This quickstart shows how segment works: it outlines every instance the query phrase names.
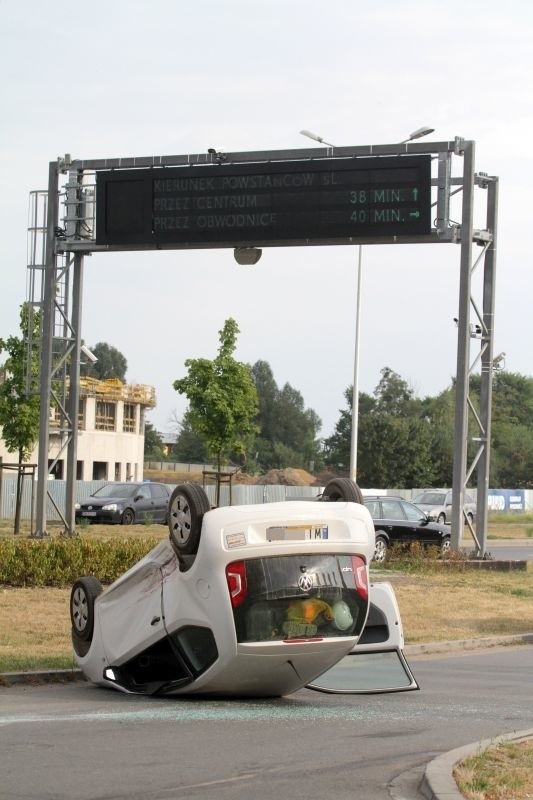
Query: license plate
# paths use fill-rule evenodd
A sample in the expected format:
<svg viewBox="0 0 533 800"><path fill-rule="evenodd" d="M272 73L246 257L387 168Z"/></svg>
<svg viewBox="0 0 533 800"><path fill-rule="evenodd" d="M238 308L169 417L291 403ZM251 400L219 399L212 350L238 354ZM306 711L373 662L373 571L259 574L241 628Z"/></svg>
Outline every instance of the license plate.
<svg viewBox="0 0 533 800"><path fill-rule="evenodd" d="M267 541L303 541L328 540L328 526L324 525L314 525L312 526L274 526L267 528Z"/></svg>
<svg viewBox="0 0 533 800"><path fill-rule="evenodd" d="M96 515L96 511L82 511L81 516L88 517L95 517Z"/></svg>

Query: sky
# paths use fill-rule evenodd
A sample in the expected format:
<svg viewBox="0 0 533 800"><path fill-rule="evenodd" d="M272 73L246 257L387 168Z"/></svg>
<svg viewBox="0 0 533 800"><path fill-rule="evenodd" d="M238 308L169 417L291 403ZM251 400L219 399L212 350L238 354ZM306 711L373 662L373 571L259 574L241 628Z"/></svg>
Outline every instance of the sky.
<svg viewBox="0 0 533 800"><path fill-rule="evenodd" d="M532 376L533 325L530 187L532 183L533 102L533 4L528 0L450 0L445 4L431 0L363 2L359 0L193 0L94 0L86 5L58 0L0 0L0 150L2 185L0 196L0 337L19 333L19 308L26 298L29 192L46 188L49 162L67 153L78 159L205 153L210 146L231 151L292 149L317 146L298 132L308 128L336 145L364 145L399 142L424 124L436 129L426 141L449 141L457 135L476 142L476 171L500 177L494 353L506 352L505 369ZM237 320L240 330L235 358L248 363L267 360L280 387L289 382L323 421L321 436L330 436L345 404L344 391L353 382L356 316L357 250L355 246L265 248L256 267L237 266L231 249L93 254L85 259L82 336L88 346L104 341L118 348L128 360L127 382L154 385L159 402L147 418L160 432L170 432L186 410L187 400L172 389L174 379L185 376L185 359L216 356L219 332L228 316ZM408 381L417 396L435 395L448 387L456 371L460 248L456 244L366 245L362 254L359 389L372 394L386 366ZM484 227L486 195L476 192L475 223ZM473 291L480 291L480 267L473 277Z"/></svg>

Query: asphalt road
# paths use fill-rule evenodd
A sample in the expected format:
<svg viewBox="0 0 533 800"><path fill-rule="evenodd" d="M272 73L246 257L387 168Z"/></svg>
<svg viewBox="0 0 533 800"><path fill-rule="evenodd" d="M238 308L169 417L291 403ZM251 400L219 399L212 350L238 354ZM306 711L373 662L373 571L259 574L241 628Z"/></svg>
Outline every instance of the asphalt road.
<svg viewBox="0 0 533 800"><path fill-rule="evenodd" d="M490 540L487 544L486 550L496 559L501 560L522 560L533 561L533 541L527 545L504 545L500 544L496 545L491 545Z"/></svg>
<svg viewBox="0 0 533 800"><path fill-rule="evenodd" d="M383 800L421 797L415 790L425 764L446 750L505 733L531 728L533 718L533 645L409 659L422 689L416 692L358 697L331 695L304 690L282 699L249 701L134 697L80 683L62 685L16 686L0 689L0 795L7 800L167 800L215 798L219 800L258 798L262 800Z"/></svg>

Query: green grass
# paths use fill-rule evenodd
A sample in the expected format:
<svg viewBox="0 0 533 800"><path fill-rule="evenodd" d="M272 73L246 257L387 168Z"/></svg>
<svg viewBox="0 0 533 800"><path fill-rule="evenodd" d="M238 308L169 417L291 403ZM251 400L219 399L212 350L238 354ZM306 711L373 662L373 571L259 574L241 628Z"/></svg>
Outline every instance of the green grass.
<svg viewBox="0 0 533 800"><path fill-rule="evenodd" d="M33 671L61 669L77 669L77 665L71 655L60 655L56 656L50 655L40 657L4 655L0 654L0 673Z"/></svg>
<svg viewBox="0 0 533 800"><path fill-rule="evenodd" d="M533 739L520 742L512 742L495 745L466 759L454 768L454 776L463 796L469 800L526 800L533 797Z"/></svg>
<svg viewBox="0 0 533 800"><path fill-rule="evenodd" d="M526 524L533 523L533 512L490 512L488 518L488 523L509 524L518 524L522 525Z"/></svg>

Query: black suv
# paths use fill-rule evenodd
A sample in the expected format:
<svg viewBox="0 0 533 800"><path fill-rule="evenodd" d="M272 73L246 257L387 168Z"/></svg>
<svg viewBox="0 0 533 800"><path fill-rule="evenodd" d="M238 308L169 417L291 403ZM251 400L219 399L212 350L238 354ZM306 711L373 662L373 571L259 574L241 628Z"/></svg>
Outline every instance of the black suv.
<svg viewBox="0 0 533 800"><path fill-rule="evenodd" d="M385 561L389 547L394 544L409 544L413 542L418 542L425 546L438 546L443 553L450 548L450 531L446 526L432 522L426 514L415 505L399 497L387 496L364 496L364 503L373 518L376 536L376 545L374 561L380 563Z"/></svg>

